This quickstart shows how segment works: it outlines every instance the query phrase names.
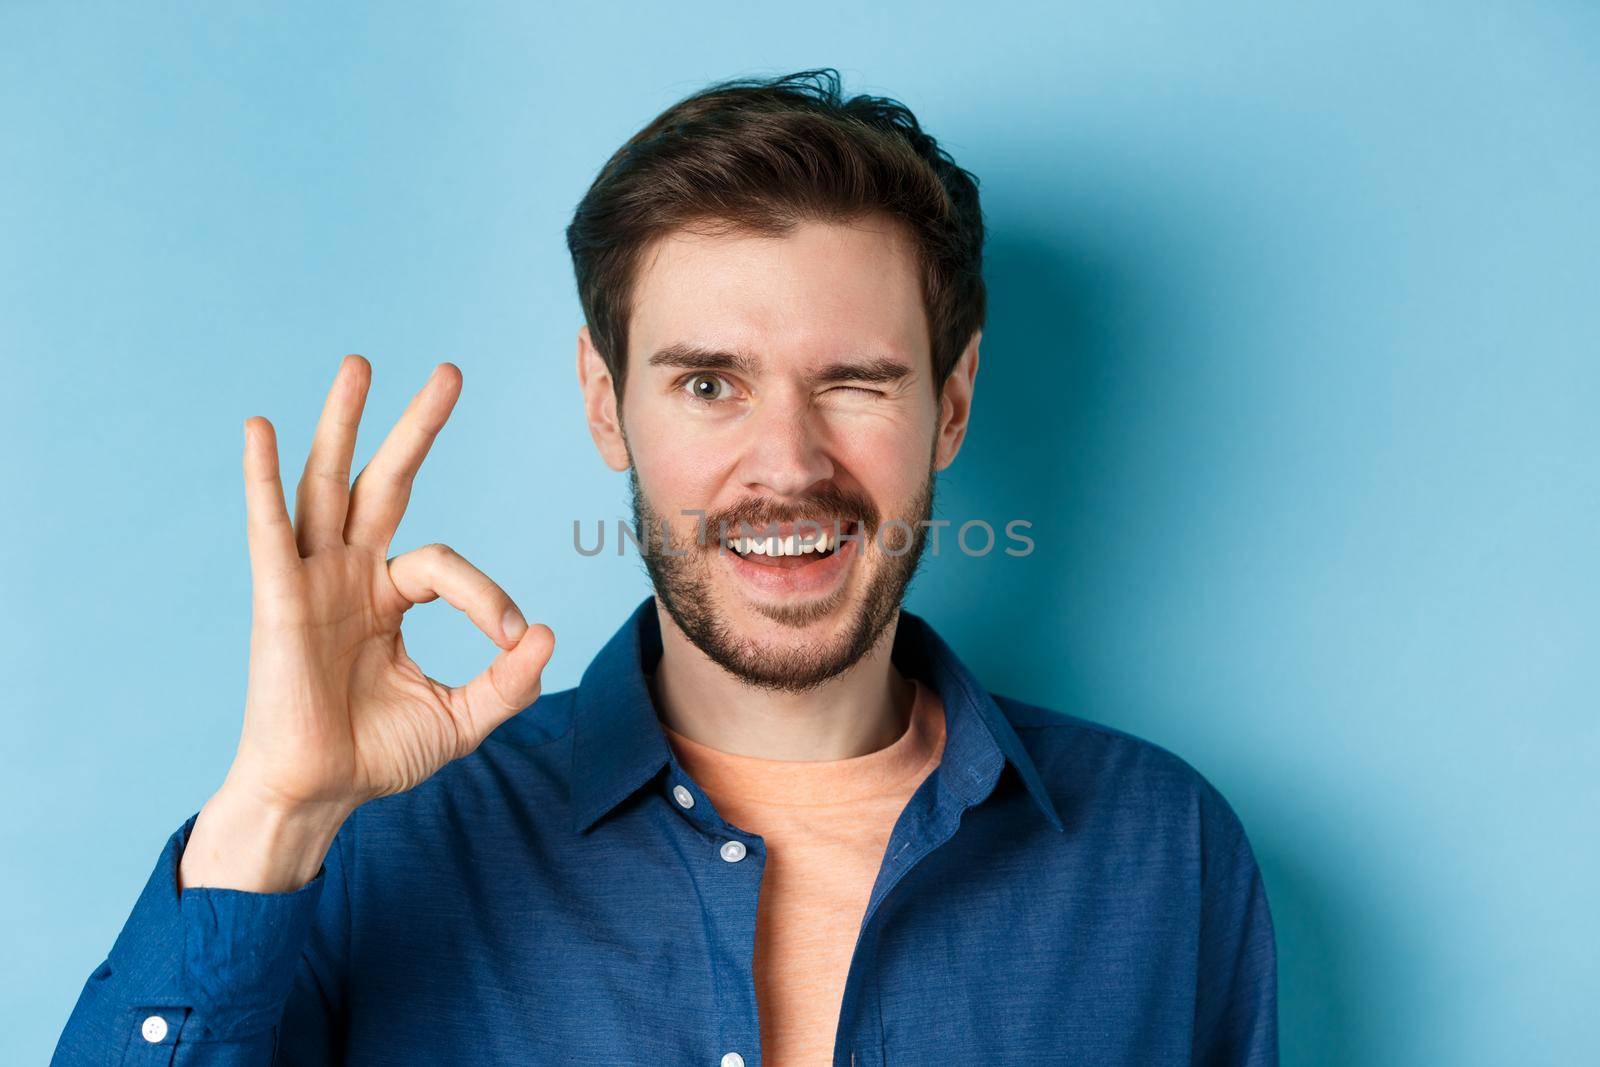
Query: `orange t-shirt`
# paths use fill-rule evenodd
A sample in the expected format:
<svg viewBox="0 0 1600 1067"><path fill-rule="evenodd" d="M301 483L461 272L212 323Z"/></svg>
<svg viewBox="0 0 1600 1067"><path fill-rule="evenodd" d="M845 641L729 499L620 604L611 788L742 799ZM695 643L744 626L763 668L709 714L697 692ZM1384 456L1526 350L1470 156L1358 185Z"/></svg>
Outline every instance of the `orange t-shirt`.
<svg viewBox="0 0 1600 1067"><path fill-rule="evenodd" d="M888 747L861 756L831 761L787 761L725 753L662 726L685 772L699 784L727 823L763 838L768 854L758 899L753 965L764 1063L768 1067L831 1066L843 992L860 925L894 825L912 794L939 763L945 740L944 710L936 692L915 678L916 692L907 731Z"/></svg>

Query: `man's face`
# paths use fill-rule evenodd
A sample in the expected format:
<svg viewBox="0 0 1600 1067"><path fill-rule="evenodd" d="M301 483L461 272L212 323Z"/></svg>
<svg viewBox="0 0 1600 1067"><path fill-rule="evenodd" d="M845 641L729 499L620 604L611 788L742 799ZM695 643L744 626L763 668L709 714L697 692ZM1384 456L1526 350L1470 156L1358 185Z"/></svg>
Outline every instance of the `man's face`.
<svg viewBox="0 0 1600 1067"><path fill-rule="evenodd" d="M810 688L843 671L869 651L895 616L920 554L932 502L933 471L954 455L945 424L953 404L934 386L920 276L909 237L894 221L882 216L850 223L803 223L783 238L678 231L648 251L636 282L625 388L616 435L626 453L645 561L664 607L687 636L714 661L751 684L792 691ZM594 425L595 390L585 381ZM964 402L953 405L964 423Z"/></svg>

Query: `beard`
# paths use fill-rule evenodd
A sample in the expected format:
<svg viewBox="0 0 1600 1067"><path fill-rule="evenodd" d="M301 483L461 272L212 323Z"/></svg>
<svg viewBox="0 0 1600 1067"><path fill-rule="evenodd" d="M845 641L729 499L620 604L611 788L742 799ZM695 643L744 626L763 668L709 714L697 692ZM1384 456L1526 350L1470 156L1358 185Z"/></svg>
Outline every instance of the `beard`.
<svg viewBox="0 0 1600 1067"><path fill-rule="evenodd" d="M851 667L873 649L897 614L921 560L933 507L934 473L931 463L923 486L906 508L890 518L894 532L882 538L890 551L880 545L879 531L884 524L870 498L833 487L808 495L787 507L749 499L717 513L707 512L699 521L700 535L684 542L655 512L640 487L634 466L629 467L631 505L642 557L658 599L688 639L715 663L747 684L769 690L796 693L812 690ZM711 569L712 555L721 550L722 530L736 536L742 523L754 529L770 524L827 516L824 526L854 521L861 539L856 545L858 567L873 557L881 560L839 636L774 650L746 638L717 613ZM778 628L798 629L835 614L852 594L849 581L825 598L799 605L752 606Z"/></svg>

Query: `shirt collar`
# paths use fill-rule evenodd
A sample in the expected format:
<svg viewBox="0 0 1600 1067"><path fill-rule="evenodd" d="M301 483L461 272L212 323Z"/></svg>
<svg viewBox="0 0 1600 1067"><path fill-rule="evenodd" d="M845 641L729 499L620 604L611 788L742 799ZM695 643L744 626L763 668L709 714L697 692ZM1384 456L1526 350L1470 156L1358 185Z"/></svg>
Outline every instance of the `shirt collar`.
<svg viewBox="0 0 1600 1067"><path fill-rule="evenodd" d="M663 650L654 596L646 597L594 658L578 684L570 787L574 830L581 834L674 760L646 683L645 672L653 669ZM1011 762L1039 810L1056 830L1065 829L1037 770L1002 710L923 618L902 609L891 656L900 672L920 679L937 690L946 714L946 741L938 772L955 794L970 805L985 799L994 789L1004 763Z"/></svg>

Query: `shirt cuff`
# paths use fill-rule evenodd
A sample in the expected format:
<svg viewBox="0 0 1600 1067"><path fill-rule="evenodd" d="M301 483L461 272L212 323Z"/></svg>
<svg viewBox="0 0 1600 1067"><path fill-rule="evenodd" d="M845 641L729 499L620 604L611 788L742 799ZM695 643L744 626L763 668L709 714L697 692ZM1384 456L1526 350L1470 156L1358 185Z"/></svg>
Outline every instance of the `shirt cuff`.
<svg viewBox="0 0 1600 1067"><path fill-rule="evenodd" d="M127 972L129 989L138 1002L180 1004L192 1007L203 1036L223 1040L247 1036L276 1026L287 1000L325 882L325 865L302 887L289 892L265 893L213 887L178 888L178 866L199 812L195 813L168 839L156 867L135 906L132 918L114 946L111 963Z"/></svg>

